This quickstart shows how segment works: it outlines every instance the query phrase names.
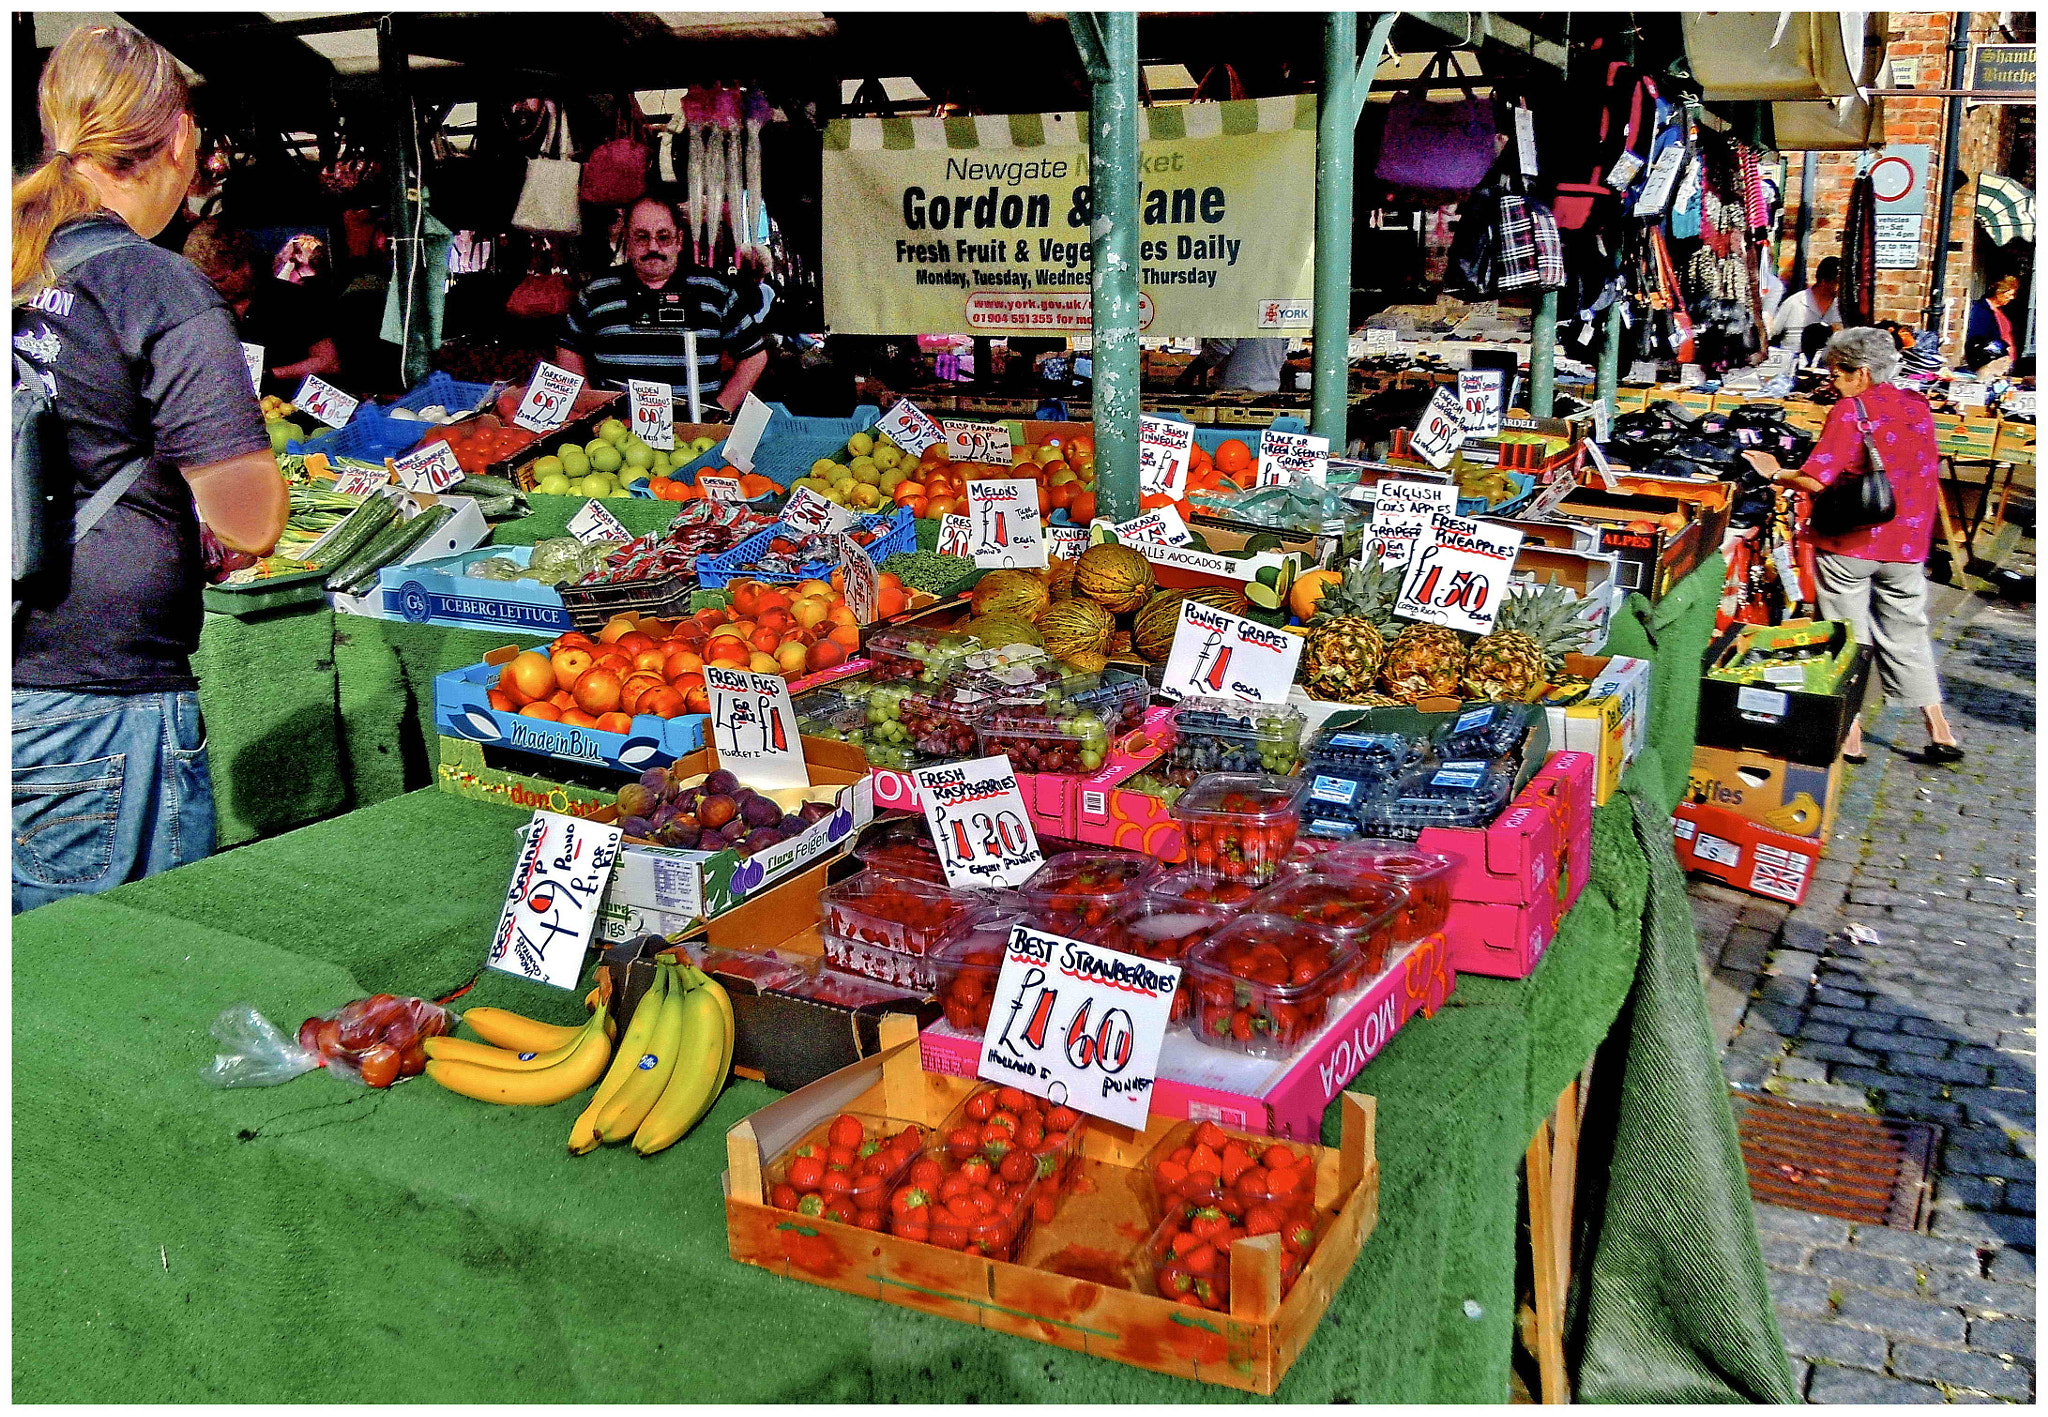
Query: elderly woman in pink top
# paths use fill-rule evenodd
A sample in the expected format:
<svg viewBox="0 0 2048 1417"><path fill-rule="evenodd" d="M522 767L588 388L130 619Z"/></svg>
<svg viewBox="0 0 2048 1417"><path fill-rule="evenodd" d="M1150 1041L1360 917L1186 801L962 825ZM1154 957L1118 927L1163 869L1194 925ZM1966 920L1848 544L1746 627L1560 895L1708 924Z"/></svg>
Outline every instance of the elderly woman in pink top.
<svg viewBox="0 0 2048 1417"><path fill-rule="evenodd" d="M1928 632L1925 568L1939 506L1937 438L1926 398L1889 383L1900 362L1898 346L1885 330L1860 327L1839 331L1828 340L1823 356L1840 399L1831 411L1814 452L1799 470L1782 469L1767 452L1744 453L1757 470L1781 484L1816 494L1845 474L1865 472L1864 431L1868 431L1894 489L1897 511L1892 521L1829 538L1816 537L1820 611L1827 619L1850 622L1859 641L1874 644L1886 699L1923 712L1930 740L1921 760L1937 764L1955 763L1965 757L1946 720ZM1860 713L1844 745L1844 756L1853 763L1865 761Z"/></svg>

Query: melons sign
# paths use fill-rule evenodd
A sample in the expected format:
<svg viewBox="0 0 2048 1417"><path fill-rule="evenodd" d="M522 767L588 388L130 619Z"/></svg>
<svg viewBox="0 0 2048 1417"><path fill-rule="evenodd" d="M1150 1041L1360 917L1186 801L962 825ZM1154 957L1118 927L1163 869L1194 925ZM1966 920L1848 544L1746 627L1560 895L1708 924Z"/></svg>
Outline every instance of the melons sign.
<svg viewBox="0 0 2048 1417"><path fill-rule="evenodd" d="M828 325L843 333L1088 332L1090 312L1092 197L1085 112L996 116L836 120L825 133L823 272ZM1145 109L1141 126L1139 271L1141 322L1149 335L1249 337L1307 325L1313 278L1315 107L1312 95Z"/></svg>

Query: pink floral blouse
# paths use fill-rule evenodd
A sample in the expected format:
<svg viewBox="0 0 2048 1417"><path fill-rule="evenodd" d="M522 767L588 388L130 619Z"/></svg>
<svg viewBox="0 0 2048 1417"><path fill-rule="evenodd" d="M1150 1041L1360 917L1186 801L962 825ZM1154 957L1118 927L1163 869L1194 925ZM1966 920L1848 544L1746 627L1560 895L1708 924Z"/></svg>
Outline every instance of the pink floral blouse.
<svg viewBox="0 0 2048 1417"><path fill-rule="evenodd" d="M1858 426L1856 405L1860 401L1869 420L1871 434L1894 490L1898 513L1892 521L1831 538L1815 537L1815 546L1824 553L1884 562L1922 563L1928 555L1938 514L1939 483L1937 439L1930 407L1924 396L1881 382L1857 399L1842 399L1832 408L1814 451L1799 471L1827 486L1846 473L1860 473L1866 469L1863 435Z"/></svg>

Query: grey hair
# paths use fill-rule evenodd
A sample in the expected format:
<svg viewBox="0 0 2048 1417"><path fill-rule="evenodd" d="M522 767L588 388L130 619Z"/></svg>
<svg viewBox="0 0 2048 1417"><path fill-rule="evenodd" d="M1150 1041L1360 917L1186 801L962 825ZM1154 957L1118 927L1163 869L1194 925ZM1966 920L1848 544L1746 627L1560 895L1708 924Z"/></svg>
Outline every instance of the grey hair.
<svg viewBox="0 0 2048 1417"><path fill-rule="evenodd" d="M1828 339L1823 355L1824 363L1831 369L1867 371L1874 382L1889 382L1900 367L1901 355L1896 342L1888 332L1874 327L1852 327L1839 330Z"/></svg>

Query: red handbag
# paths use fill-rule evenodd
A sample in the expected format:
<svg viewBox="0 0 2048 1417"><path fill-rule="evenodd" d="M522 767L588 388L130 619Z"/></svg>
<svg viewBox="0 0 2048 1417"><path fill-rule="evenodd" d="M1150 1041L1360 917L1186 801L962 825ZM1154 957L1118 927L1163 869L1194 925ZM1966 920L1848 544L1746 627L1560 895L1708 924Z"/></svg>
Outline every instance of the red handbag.
<svg viewBox="0 0 2048 1417"><path fill-rule="evenodd" d="M579 188L579 200L592 205L624 206L645 195L651 150L645 138L646 122L635 97L625 94L617 108L617 135L611 140L598 146L584 162Z"/></svg>

